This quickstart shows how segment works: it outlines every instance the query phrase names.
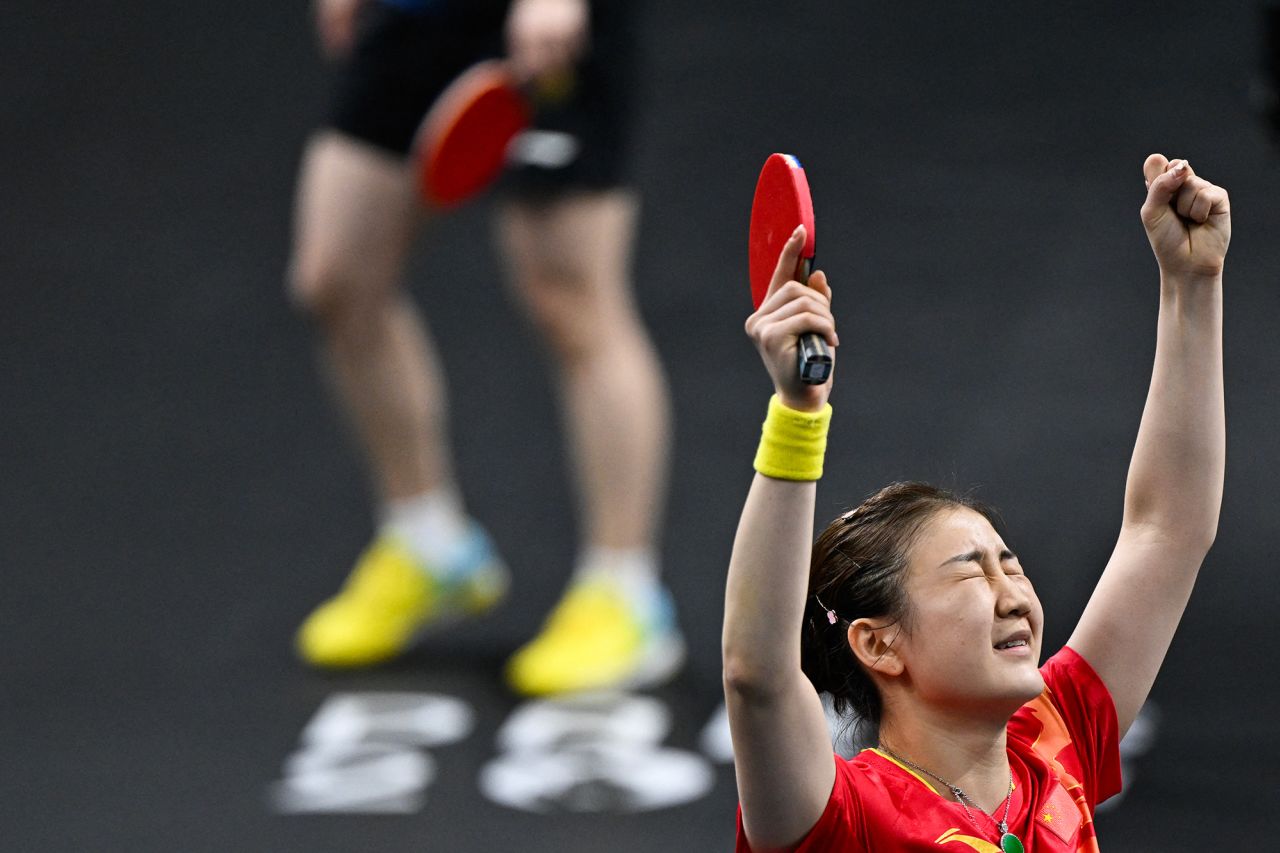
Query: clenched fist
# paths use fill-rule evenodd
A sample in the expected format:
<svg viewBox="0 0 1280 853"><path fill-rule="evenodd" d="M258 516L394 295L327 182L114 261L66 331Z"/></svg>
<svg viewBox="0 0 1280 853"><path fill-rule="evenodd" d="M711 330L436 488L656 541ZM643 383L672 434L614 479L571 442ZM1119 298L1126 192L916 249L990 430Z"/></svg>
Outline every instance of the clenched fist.
<svg viewBox="0 0 1280 853"><path fill-rule="evenodd" d="M1145 161L1143 170L1148 192L1141 210L1141 218L1163 275L1175 278L1213 278L1221 275L1231 234L1229 199L1227 191L1197 176L1185 160L1169 160L1160 154L1152 154Z"/></svg>

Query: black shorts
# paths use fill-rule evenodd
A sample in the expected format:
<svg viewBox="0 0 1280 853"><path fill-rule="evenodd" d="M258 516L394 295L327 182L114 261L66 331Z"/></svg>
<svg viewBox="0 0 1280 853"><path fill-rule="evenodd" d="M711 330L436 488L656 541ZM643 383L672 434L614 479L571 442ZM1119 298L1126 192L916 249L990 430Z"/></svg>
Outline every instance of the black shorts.
<svg viewBox="0 0 1280 853"><path fill-rule="evenodd" d="M419 123L442 90L464 70L479 60L502 55L506 0L443 4L444 11L417 14L379 2L369 3L363 13L356 47L341 76L330 125L341 132L402 156L408 153ZM533 128L527 142L560 143L552 157L537 157L537 145L529 145L531 156L511 168L502 183L505 189L523 196L547 196L563 190L612 188L625 184L625 126L633 91L634 42L629 10L633 3L617 0L591 2L591 46L577 67L570 96L550 104L537 102Z"/></svg>

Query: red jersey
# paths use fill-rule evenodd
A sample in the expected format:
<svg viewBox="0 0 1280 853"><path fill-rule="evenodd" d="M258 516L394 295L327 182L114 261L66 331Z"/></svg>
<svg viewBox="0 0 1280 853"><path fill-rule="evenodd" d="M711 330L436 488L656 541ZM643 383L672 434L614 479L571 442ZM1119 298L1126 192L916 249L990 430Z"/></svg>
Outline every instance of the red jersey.
<svg viewBox="0 0 1280 853"><path fill-rule="evenodd" d="M1009 722L1007 748L1015 784L1010 803L1008 825L1029 853L1098 853L1092 817L1097 804L1119 792L1121 785L1118 725L1113 700L1093 668L1073 650L1065 647L1040 668L1046 685L1041 695L1020 708ZM836 778L826 809L808 835L791 850L797 853L918 851L1000 853L996 823L971 808L977 829L960 804L940 796L934 783L876 749L866 749L849 761L836 755ZM738 809L736 853L751 853Z"/></svg>

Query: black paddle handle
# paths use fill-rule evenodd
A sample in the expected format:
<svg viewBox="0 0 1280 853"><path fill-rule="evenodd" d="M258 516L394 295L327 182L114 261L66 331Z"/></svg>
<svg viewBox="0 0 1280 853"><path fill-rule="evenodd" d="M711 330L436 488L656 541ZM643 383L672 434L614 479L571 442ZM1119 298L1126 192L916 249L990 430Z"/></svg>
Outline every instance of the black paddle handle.
<svg viewBox="0 0 1280 853"><path fill-rule="evenodd" d="M800 336L797 352L798 371L801 382L805 384L818 385L824 384L830 378L833 362L831 352L824 338L814 333L806 333ZM801 259L799 268L800 280L807 284L812 270L813 258Z"/></svg>

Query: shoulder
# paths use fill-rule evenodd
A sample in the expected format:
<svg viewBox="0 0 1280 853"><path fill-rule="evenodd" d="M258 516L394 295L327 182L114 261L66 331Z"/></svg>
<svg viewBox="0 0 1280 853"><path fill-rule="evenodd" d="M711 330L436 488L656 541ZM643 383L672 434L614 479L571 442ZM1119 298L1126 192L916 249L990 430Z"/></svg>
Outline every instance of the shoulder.
<svg viewBox="0 0 1280 853"><path fill-rule="evenodd" d="M836 776L826 810L797 852L804 853L836 849L852 852L871 849L870 840L891 835L905 814L913 814L938 797L932 787L909 770L904 774L898 765L878 750L866 749L848 759L835 754Z"/></svg>
<svg viewBox="0 0 1280 853"><path fill-rule="evenodd" d="M940 795L934 783L911 768L904 765L879 749L870 748L862 751L850 763L859 772L858 781L864 812L870 816L880 815L894 821L903 812L917 812L931 807L939 801Z"/></svg>
<svg viewBox="0 0 1280 853"><path fill-rule="evenodd" d="M1104 683L1085 659L1069 647L1063 647L1060 651L1048 659L1040 669L1046 687L1039 696L1022 706L1012 719L1010 725L1010 732L1020 732L1029 726L1039 732L1050 729L1116 729L1116 720L1114 702Z"/></svg>
<svg viewBox="0 0 1280 853"><path fill-rule="evenodd" d="M1110 694L1101 678L1085 658L1069 646L1064 646L1061 650L1044 662L1040 670L1048 686L1074 691L1086 691L1095 699L1111 701Z"/></svg>
<svg viewBox="0 0 1280 853"><path fill-rule="evenodd" d="M867 849L863 830L862 795L870 787L865 766L859 755L849 760L833 753L836 772L833 787L823 814L802 840L795 846L787 849L793 853L814 853L835 849L856 853ZM739 806L737 828L736 853L753 853L746 839Z"/></svg>
<svg viewBox="0 0 1280 853"><path fill-rule="evenodd" d="M1036 760L1051 768L1069 790L1084 788L1091 807L1117 792L1120 786L1118 724L1113 700L1104 683L1085 659L1069 647L1064 647L1040 668L1046 687L1039 696L1022 706L1011 719L1008 727L1010 748Z"/></svg>

